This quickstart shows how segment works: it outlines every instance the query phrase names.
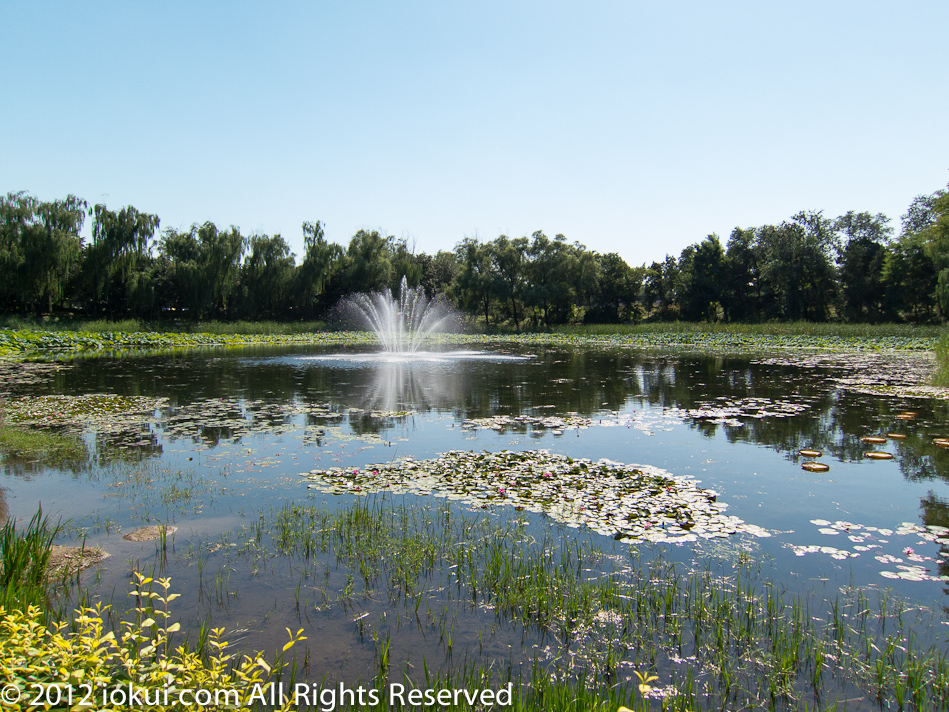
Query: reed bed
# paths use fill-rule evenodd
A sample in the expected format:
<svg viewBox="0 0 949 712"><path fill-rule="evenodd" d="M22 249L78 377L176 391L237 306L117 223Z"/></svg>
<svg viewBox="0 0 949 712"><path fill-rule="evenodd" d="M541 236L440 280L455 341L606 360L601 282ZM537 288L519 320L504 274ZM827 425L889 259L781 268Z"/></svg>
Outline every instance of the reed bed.
<svg viewBox="0 0 949 712"><path fill-rule="evenodd" d="M245 529L236 554L259 562L287 557L306 586L291 592L302 621L313 607L339 606L350 612L366 601L384 602L388 612L376 620L354 615L354 633L362 640L368 627L376 653L378 681L412 675L417 686L419 671L456 686L459 679L477 686L514 679L520 688L519 709L650 709L679 710L760 708L785 710L875 707L926 710L944 709L949 701L949 671L945 635L934 631L931 612L913 608L888 593L846 587L832 599L788 591L762 573L760 565L742 556L736 565L708 561L688 566L668 560L659 548L608 551L567 531L533 538L516 518L499 519L442 506L397 503L379 496L336 510L294 503L260 517ZM501 666L470 637L462 639L455 632L468 617L483 615L492 611L497 626L542 640L553 653L543 658L515 654ZM394 660L389 645L405 624L423 627L438 636L444 660Z"/></svg>

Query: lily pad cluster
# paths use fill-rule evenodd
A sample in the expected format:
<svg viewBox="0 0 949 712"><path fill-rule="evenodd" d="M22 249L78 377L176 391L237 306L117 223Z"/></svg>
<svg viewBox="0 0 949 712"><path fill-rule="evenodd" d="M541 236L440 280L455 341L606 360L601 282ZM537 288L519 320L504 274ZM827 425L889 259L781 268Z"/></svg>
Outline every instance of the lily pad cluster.
<svg viewBox="0 0 949 712"><path fill-rule="evenodd" d="M249 435L280 432L291 427L291 421L294 415L305 414L312 420L329 422L341 419L344 414L331 409L328 404L309 404L297 402L284 402L228 397L226 398L204 399L177 408L155 419L165 433L173 437L192 439L196 442L207 439L213 430L213 439L236 440Z"/></svg>
<svg viewBox="0 0 949 712"><path fill-rule="evenodd" d="M818 527L819 533L829 536L847 536L851 543L850 549L844 549L823 545L790 546L797 557L817 553L828 554L833 558L839 560L858 557L864 554L873 555L876 560L889 568L879 571L880 575L885 578L915 581L936 581L949 582L949 576L936 574L939 565L949 565L949 527L934 525L922 526L912 522L904 522L894 529L871 526L840 520L833 522L822 519L815 519L810 522ZM926 556L909 546L900 548L900 556L883 552L883 546L893 543L893 537L915 537L917 547L936 543L943 549L935 556Z"/></svg>
<svg viewBox="0 0 949 712"><path fill-rule="evenodd" d="M365 332L316 332L296 334L232 334L111 331L107 332L59 331L43 331L0 329L0 356L15 356L66 354L108 354L134 351L143 352L166 349L184 349L218 347L235 347L251 345L325 344L350 344L373 343L376 338Z"/></svg>
<svg viewBox="0 0 949 712"><path fill-rule="evenodd" d="M916 398L949 398L949 389L929 385L936 365L935 354L925 351L879 352L878 353L858 352L834 352L819 354L802 353L791 356L773 356L756 360L759 364L835 370L839 374L830 380L838 386L852 392L874 395L883 395Z"/></svg>
<svg viewBox="0 0 949 712"><path fill-rule="evenodd" d="M585 429L591 426L593 420L575 415L538 417L525 415L513 416L498 415L490 417L467 419L461 425L462 429L476 430L482 428L488 428L499 431L507 428L561 431L565 429Z"/></svg>
<svg viewBox="0 0 949 712"><path fill-rule="evenodd" d="M676 409L677 413L684 418L736 426L742 425L740 418L762 419L767 418L783 418L798 415L812 407L804 402L755 397L737 398L722 397L714 401L700 402L697 408L687 409Z"/></svg>
<svg viewBox="0 0 949 712"><path fill-rule="evenodd" d="M700 488L692 478L674 476L664 470L644 465L624 464L607 460L576 459L541 451L482 453L451 450L434 459L418 460L407 458L387 464L369 465L361 469L336 467L303 474L312 481L309 487L330 494L365 494L377 492L426 495L464 501L483 509L495 504L543 514L574 529L585 526L601 534L623 540L679 543L724 537L741 532L761 537L771 536L767 531L723 512L728 506L717 501L717 492Z"/></svg>
<svg viewBox="0 0 949 712"><path fill-rule="evenodd" d="M108 394L89 394L80 396L52 395L13 398L3 404L4 417L11 423L34 426L71 426L94 425L100 430L124 430L167 404L167 399L142 396L131 396Z"/></svg>

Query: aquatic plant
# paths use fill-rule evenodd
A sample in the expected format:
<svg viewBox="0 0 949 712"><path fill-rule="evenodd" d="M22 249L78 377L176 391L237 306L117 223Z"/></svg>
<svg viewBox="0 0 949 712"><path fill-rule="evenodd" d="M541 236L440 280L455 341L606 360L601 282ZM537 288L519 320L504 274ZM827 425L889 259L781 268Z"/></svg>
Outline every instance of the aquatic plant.
<svg viewBox="0 0 949 712"><path fill-rule="evenodd" d="M478 656L479 643L457 639L471 612L486 610L502 629L531 630L544 636L546 654L512 660L503 680L513 679L520 691L518 709L601 709L604 700L639 710L658 702L664 709L689 710L752 707L796 711L815 698L823 709L862 692L882 701L913 700L918 709L939 710L947 703L949 664L940 640L923 641L910 631L926 629L925 612L888 593L847 587L829 600L813 594L791 594L765 575L753 557L740 557L734 566L707 561L691 566L669 562L657 549L631 549L622 558L565 533L539 536L523 528L518 517L498 518L463 512L450 505L397 504L387 498L367 498L337 510L294 504L256 519L243 535L255 546L235 549L236 557L268 562L274 554L291 558L311 593L298 593L298 615L335 606L348 612L387 600L384 614L353 616L354 632L370 630L378 654L386 640L407 637L416 626L445 643L444 668L429 660L399 660L388 646L384 663L390 677L409 664L454 680L498 680L491 655ZM568 692L589 707L570 706ZM463 664L453 663L460 650L467 651ZM335 585L330 582L329 568L336 567Z"/></svg>
<svg viewBox="0 0 949 712"><path fill-rule="evenodd" d="M8 519L0 529L0 608L25 608L31 605L38 606L45 611L47 570L51 552L52 542L60 528L52 523L49 517L45 517L40 506L25 529L17 529L17 519Z"/></svg>

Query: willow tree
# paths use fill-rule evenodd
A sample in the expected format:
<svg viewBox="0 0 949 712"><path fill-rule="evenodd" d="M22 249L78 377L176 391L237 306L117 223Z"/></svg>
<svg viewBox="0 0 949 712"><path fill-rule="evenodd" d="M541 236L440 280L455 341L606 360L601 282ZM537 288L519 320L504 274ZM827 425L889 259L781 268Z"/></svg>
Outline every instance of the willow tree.
<svg viewBox="0 0 949 712"><path fill-rule="evenodd" d="M7 194L5 198L0 198L0 266L2 281L0 291L6 298L5 303L40 313L45 310L50 311L63 304L76 280L81 259L82 245L81 231L88 209L87 203L72 194L61 200L42 202L23 192Z"/></svg>
<svg viewBox="0 0 949 712"><path fill-rule="evenodd" d="M127 312L152 300L144 294L151 288L146 282L145 272L151 257L151 241L161 221L157 215L140 212L130 205L117 212L109 211L105 205L97 204L94 208L93 239L86 251L83 268L94 310L98 311L104 307L111 317L117 312Z"/></svg>

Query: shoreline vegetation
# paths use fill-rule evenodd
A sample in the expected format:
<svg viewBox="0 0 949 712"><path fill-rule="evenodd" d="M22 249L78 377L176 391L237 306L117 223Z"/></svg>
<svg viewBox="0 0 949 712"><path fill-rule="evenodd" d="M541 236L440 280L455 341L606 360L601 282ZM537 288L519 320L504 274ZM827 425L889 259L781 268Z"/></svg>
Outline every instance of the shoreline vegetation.
<svg viewBox="0 0 949 712"><path fill-rule="evenodd" d="M675 322L631 325L562 326L551 330L516 333L460 333L435 335L433 344L508 343L512 344L611 345L638 348L731 351L744 352L777 349L903 351L935 351L940 365L939 385L949 384L949 337L942 326L843 324L796 322L753 324ZM0 322L0 358L51 358L74 355L113 355L138 351L275 345L371 345L379 342L370 332L327 330L325 322L299 323L263 322L210 322L184 325L125 321L27 321L9 318Z"/></svg>

